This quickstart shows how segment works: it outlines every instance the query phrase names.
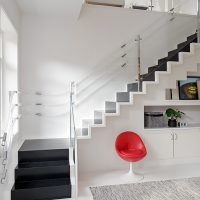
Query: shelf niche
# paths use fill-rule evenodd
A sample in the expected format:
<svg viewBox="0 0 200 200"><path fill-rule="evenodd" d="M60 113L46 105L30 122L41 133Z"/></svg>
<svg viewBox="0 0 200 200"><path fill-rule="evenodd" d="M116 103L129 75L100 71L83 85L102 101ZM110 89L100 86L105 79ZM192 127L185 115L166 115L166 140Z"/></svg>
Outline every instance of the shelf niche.
<svg viewBox="0 0 200 200"><path fill-rule="evenodd" d="M200 104L198 105L178 105L178 101L177 100L177 105L173 104L174 105L169 105L151 106L145 106L144 108L144 112L159 112L163 113L163 120L164 122L162 127L145 127L144 125L144 129L162 129L170 128L172 127L168 127L168 119L166 115L165 117L165 112L167 108L170 108L177 109L185 113L185 115L183 115L181 119L178 119L179 122L186 122L187 124L187 126L177 127L175 127L175 129L186 128L191 128L189 127L196 128L194 127L200 128Z"/></svg>

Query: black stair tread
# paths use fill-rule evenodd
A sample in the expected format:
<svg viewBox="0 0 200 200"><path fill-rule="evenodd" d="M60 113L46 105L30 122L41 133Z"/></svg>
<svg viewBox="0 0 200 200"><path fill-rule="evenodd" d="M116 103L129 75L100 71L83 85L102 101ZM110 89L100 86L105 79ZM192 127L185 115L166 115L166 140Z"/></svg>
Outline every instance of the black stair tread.
<svg viewBox="0 0 200 200"><path fill-rule="evenodd" d="M117 102L129 102L130 95L129 92L117 92L117 96L116 94L117 98L116 96Z"/></svg>
<svg viewBox="0 0 200 200"><path fill-rule="evenodd" d="M136 83L131 83L127 84L127 91L130 92L137 92L138 90L138 82L134 82Z"/></svg>
<svg viewBox="0 0 200 200"><path fill-rule="evenodd" d="M32 162L25 162L19 163L17 168L15 169L22 168L33 168L42 167L57 166L69 165L69 161L67 160L59 160L55 161L48 161Z"/></svg>
<svg viewBox="0 0 200 200"><path fill-rule="evenodd" d="M181 49L188 45L190 43L187 41L185 41L177 45L179 50L180 49Z"/></svg>
<svg viewBox="0 0 200 200"><path fill-rule="evenodd" d="M68 149L69 147L69 143L67 139L36 139L32 140L25 140L25 141L19 150L20 151L34 151L49 150L53 150Z"/></svg>
<svg viewBox="0 0 200 200"><path fill-rule="evenodd" d="M108 113L116 113L116 102L108 101L106 101L105 104L105 112Z"/></svg>
<svg viewBox="0 0 200 200"><path fill-rule="evenodd" d="M148 74L153 72L157 70L159 67L158 65L150 67L148 69Z"/></svg>
<svg viewBox="0 0 200 200"><path fill-rule="evenodd" d="M190 43L195 42L197 42L197 33L196 33L192 35L188 37L187 36L187 41L185 41L177 45L180 52L183 48L184 50L187 46L190 47Z"/></svg>
<svg viewBox="0 0 200 200"><path fill-rule="evenodd" d="M189 41L193 40L192 41L196 39L197 39L197 33L194 34L187 37L187 40Z"/></svg>
<svg viewBox="0 0 200 200"><path fill-rule="evenodd" d="M28 181L16 181L14 186L13 186L12 190L16 190L25 189L35 188L50 187L64 185L71 185L71 183L70 178L57 178L55 179L44 179Z"/></svg>
<svg viewBox="0 0 200 200"><path fill-rule="evenodd" d="M175 56L176 54L180 52L179 49L175 49L169 52L168 53L168 57L170 60L170 58Z"/></svg>
<svg viewBox="0 0 200 200"><path fill-rule="evenodd" d="M163 63L168 61L168 57L165 57L160 59L159 58L158 63L159 65ZM155 67L156 67L156 66L155 65Z"/></svg>
<svg viewBox="0 0 200 200"><path fill-rule="evenodd" d="M141 75L141 80L144 81L155 81L155 72L151 72L153 73L149 73Z"/></svg>

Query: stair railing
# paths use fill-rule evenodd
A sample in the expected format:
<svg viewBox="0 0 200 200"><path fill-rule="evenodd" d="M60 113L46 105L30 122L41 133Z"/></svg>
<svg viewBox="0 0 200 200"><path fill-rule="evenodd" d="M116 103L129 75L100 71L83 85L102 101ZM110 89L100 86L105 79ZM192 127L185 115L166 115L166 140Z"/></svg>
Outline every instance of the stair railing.
<svg viewBox="0 0 200 200"><path fill-rule="evenodd" d="M198 43L200 43L200 0L197 0L197 32L198 38L197 36L198 40Z"/></svg>
<svg viewBox="0 0 200 200"><path fill-rule="evenodd" d="M77 137L75 121L74 104L75 106L75 94L76 86L75 82L71 82L70 85L70 111L69 115L70 131L70 148L72 149L71 160L75 161L74 162L74 186L75 184L74 193L74 199L77 199L78 197L78 171L77 160L78 162L77 155Z"/></svg>
<svg viewBox="0 0 200 200"><path fill-rule="evenodd" d="M6 121L4 130L1 130L2 134L3 132L1 139L2 154L1 161L2 167L1 180L1 184L4 184L7 176L8 167L9 163L9 159L12 147L13 132L13 128L16 122L20 117L21 116L13 117L13 114L15 110L18 106L18 104L13 103L14 96L17 95L17 91L10 91L9 94L9 103L7 120Z"/></svg>

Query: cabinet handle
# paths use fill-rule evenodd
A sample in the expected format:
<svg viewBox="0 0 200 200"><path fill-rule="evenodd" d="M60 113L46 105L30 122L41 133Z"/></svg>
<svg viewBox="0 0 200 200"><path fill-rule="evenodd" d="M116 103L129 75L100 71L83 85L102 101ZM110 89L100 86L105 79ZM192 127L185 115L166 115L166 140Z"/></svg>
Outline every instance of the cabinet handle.
<svg viewBox="0 0 200 200"><path fill-rule="evenodd" d="M172 138L170 139L173 140L174 140L174 135L175 134L171 133Z"/></svg>
<svg viewBox="0 0 200 200"><path fill-rule="evenodd" d="M178 136L175 132L175 140L179 139L178 138Z"/></svg>

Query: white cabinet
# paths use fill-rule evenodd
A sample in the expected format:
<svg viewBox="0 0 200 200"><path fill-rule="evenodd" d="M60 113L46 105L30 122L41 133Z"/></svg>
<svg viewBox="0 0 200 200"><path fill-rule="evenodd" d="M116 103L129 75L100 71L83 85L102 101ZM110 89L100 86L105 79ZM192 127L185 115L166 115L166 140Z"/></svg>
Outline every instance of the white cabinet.
<svg viewBox="0 0 200 200"><path fill-rule="evenodd" d="M145 130L145 135L144 133L143 138L146 148L147 148L148 158L151 159L160 159L181 158L185 158L200 157L200 128L184 128L186 129L178 128L170 128L166 129L161 129Z"/></svg>
<svg viewBox="0 0 200 200"><path fill-rule="evenodd" d="M174 135L174 152L175 158L179 158L196 157L200 157L200 129L190 129L186 130L179 130L173 131Z"/></svg>
<svg viewBox="0 0 200 200"><path fill-rule="evenodd" d="M173 136L171 132L167 130L160 131L156 130L157 131L148 131L148 133L143 135L143 139L146 147L147 149L147 155L149 159L168 159L173 158Z"/></svg>

